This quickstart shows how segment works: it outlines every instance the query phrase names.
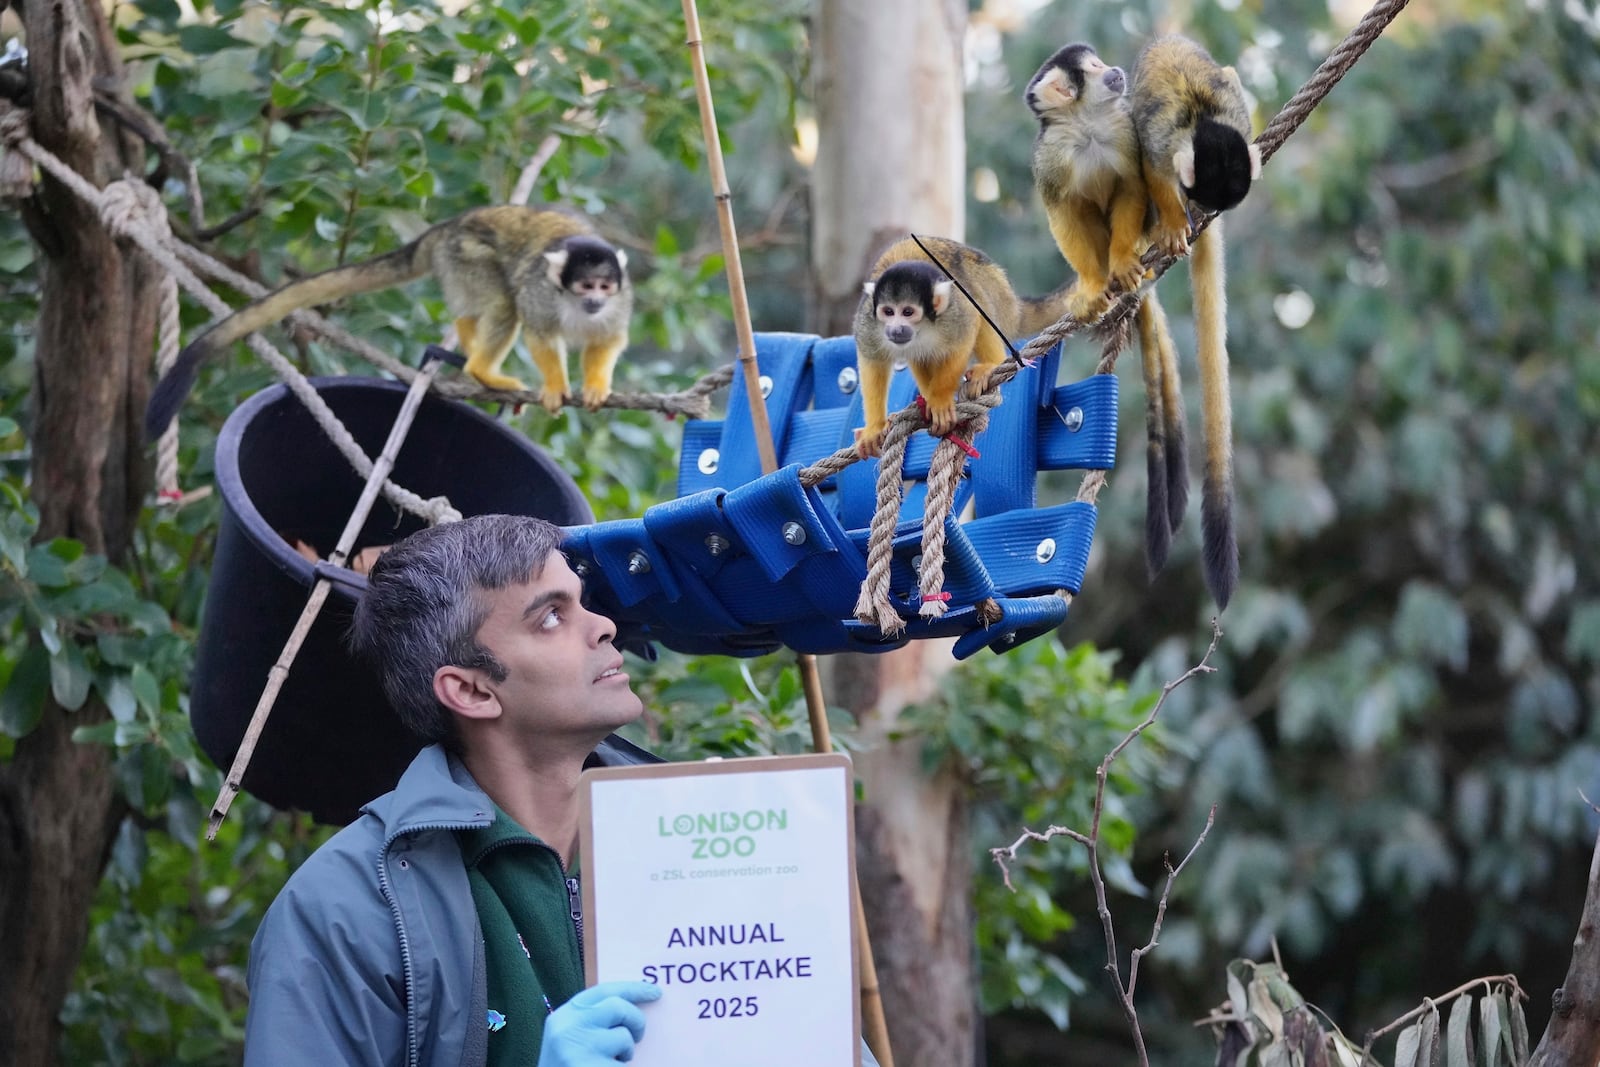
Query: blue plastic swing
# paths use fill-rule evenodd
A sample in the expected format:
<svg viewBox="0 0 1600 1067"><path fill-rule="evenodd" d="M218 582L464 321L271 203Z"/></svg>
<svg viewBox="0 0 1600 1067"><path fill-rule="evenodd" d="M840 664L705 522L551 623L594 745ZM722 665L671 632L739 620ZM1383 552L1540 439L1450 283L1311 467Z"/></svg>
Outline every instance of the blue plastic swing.
<svg viewBox="0 0 1600 1067"><path fill-rule="evenodd" d="M908 626L892 639L852 616L866 569L868 528L876 503L877 461L857 463L815 488L801 485L799 470L850 444L863 419L853 338L767 332L756 336L756 356L781 469L763 477L745 393L735 381L723 421L691 420L684 430L676 499L650 508L639 518L568 527L566 548L575 568L585 576L594 608L616 619L624 642L653 641L683 653L755 656L786 646L800 652L884 651L923 637L954 636L957 659L987 647L1000 652L1048 632L1065 620L1067 604L1054 590L1079 591L1095 527L1096 508L1081 501L1036 509L1036 474L1042 470L1107 470L1115 464L1118 381L1107 373L1057 388L1059 345L1006 383L957 495L952 515L972 501L975 517L964 525L947 519L945 582L949 611L936 619L920 617L916 570L926 478L936 441L922 433L912 437L905 455L908 489L894 546L892 599ZM889 409L904 407L916 394L910 373L902 368L891 379ZM1001 620L984 627L975 606L991 597L1001 609Z"/></svg>

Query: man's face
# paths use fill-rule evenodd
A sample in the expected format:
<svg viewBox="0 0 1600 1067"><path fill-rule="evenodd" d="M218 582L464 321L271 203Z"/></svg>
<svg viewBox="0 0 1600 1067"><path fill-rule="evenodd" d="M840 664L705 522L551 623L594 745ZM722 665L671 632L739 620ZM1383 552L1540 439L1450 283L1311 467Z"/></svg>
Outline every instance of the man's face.
<svg viewBox="0 0 1600 1067"><path fill-rule="evenodd" d="M552 553L538 578L482 594L491 608L476 637L508 671L504 681L484 683L500 701L504 723L516 732L526 732L535 740L558 734L606 732L634 720L642 713L642 703L633 692L619 652L612 646L616 626L606 617L589 611L581 603L582 583L559 553Z"/></svg>

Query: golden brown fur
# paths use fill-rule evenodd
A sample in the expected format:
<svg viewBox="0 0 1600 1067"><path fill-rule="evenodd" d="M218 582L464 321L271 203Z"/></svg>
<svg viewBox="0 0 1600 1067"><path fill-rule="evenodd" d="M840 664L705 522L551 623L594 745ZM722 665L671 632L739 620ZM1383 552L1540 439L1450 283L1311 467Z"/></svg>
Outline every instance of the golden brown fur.
<svg viewBox="0 0 1600 1067"><path fill-rule="evenodd" d="M597 237L591 224L581 216L548 208L497 206L472 210L435 226L395 252L324 272L283 287L236 311L191 342L153 392L146 416L147 433L156 437L171 419L194 384L200 364L230 344L291 314L296 310L405 283L431 274L437 279L453 316L470 374L492 389L521 390L524 383L499 372L505 357L523 329L531 355L542 374L541 404L557 411L569 389L566 365L566 345L581 346L584 375L582 400L595 409L608 397L616 360L626 344L632 301L625 256Z"/></svg>

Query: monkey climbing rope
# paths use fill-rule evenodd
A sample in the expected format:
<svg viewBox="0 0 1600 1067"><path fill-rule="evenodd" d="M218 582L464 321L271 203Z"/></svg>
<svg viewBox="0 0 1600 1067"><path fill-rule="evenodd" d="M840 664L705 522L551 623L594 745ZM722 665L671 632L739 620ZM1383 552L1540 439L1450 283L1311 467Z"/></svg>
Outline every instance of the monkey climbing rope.
<svg viewBox="0 0 1600 1067"><path fill-rule="evenodd" d="M134 242L218 316L229 310L189 269L188 263L247 292L260 293L262 288L173 237L167 228L151 220L144 196L102 192L69 169L30 138L26 114L8 104L0 104L0 139L8 150L31 160L100 210L108 229ZM1407 0L1379 0L1256 139L1267 161L1405 6ZM964 458L956 448L934 448L927 498L905 502L924 506L922 525L936 524L947 542L957 528L949 516L973 490L959 480ZM317 416L319 423L358 472L365 476L373 465L289 362L262 338L252 336L250 344ZM684 392L664 397L616 395L608 405L698 415L706 410L706 397L731 380L731 368L722 368ZM844 472L857 461L848 446L814 464L767 477L789 476L800 493L814 492L831 477L846 491L860 476ZM382 352L307 312L298 321L408 383L416 372ZM885 572L893 574L894 544L906 541L897 523L879 521L866 547L868 579L881 586ZM936 531L924 547L921 578L903 585L917 588L920 604L938 603L943 583L938 564L940 537ZM984 420L999 402L1000 389L1024 368L1011 362L991 376L991 391L983 397L961 401L958 410L969 419ZM454 513L442 498L427 502L387 482L383 493L398 506L438 522ZM533 394L506 395L458 380L434 383L442 395L512 402L532 401ZM922 443L907 440L922 421L913 410L902 410L891 419L889 438L903 454L916 455ZM1041 333L1022 350L1024 360L1042 356L1082 325L1066 318ZM1092 508L1110 464L1088 463L1074 503ZM749 635L724 609L717 623L732 623L733 650L764 650L772 634ZM883 476L878 510L892 516L899 512L900 479ZM918 617L916 636L950 631L937 607ZM963 616L976 630L993 611L980 614L983 595L945 614ZM1130 294L1118 301L1101 325L1116 325L1135 311L1139 297ZM1117 352L1108 349L1094 376L1072 388L1087 387L1113 370ZM1062 616L1076 586L1061 584L1060 610L1043 613L1034 622ZM629 553L619 560L623 575L652 564L647 553L642 560ZM1157 279L1175 260L1150 254L1144 262ZM1023 632L1007 627L1000 636L1014 640ZM874 617L892 627L893 621L874 609ZM680 487L692 486L695 479L680 479ZM686 433L684 458L691 453ZM738 404L729 402L730 420ZM586 527L574 532L581 542ZM738 485L726 497L748 487ZM835 618L853 613L848 607Z"/></svg>

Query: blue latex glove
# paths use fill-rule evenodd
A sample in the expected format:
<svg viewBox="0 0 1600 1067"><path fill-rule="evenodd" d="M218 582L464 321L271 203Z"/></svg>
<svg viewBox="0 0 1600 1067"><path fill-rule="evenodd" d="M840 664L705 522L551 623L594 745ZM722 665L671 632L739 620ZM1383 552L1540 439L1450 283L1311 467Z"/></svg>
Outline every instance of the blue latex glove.
<svg viewBox="0 0 1600 1067"><path fill-rule="evenodd" d="M642 1036L645 1026L643 1013L636 1005L658 1000L662 989L657 985L640 981L616 981L604 983L582 990L548 1017L544 1028L538 1067L598 1067L631 1060L635 1044Z"/></svg>

